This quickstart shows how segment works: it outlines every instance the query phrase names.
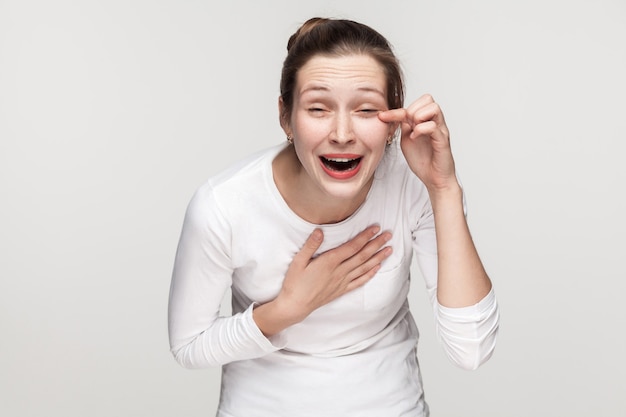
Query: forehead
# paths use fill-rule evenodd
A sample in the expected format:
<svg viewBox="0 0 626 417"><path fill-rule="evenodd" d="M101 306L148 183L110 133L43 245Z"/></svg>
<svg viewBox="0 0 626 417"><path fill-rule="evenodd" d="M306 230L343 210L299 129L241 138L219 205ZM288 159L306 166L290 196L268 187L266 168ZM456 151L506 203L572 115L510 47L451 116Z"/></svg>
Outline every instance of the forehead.
<svg viewBox="0 0 626 417"><path fill-rule="evenodd" d="M301 93L311 89L316 90L320 90L331 89L335 87L349 85L352 87L378 90L383 95L386 89L386 79L384 69L375 59L368 55L327 56L321 55L316 55L309 60L298 72L297 79L297 90Z"/></svg>

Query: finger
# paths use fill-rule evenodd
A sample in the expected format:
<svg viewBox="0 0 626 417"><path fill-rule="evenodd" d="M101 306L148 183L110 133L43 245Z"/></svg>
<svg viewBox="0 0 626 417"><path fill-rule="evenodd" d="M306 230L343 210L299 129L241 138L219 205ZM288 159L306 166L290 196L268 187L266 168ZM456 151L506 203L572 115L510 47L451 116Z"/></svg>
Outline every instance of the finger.
<svg viewBox="0 0 626 417"><path fill-rule="evenodd" d="M444 143L447 142L449 135L442 111L439 105L433 102L426 105L426 106L415 109L411 116L414 124L410 129L409 136L411 139L415 139L421 136L428 136L436 141Z"/></svg>
<svg viewBox="0 0 626 417"><path fill-rule="evenodd" d="M402 108L389 110L381 111L377 114L380 120L386 123L400 123L408 121L408 114L406 109Z"/></svg>
<svg viewBox="0 0 626 417"><path fill-rule="evenodd" d="M341 266L346 275L352 274L351 279L356 276L353 271L357 270L357 275L359 275L363 272L357 269L369 262L365 269L370 269L375 265L376 261L372 261L370 260L378 254L379 263L385 257L381 258L379 252L384 245L391 239L391 232L385 232L370 241L358 252L343 262Z"/></svg>
<svg viewBox="0 0 626 417"><path fill-rule="evenodd" d="M382 111L378 112L379 119L384 122L412 122L411 118L418 110L436 103L430 94L425 94L405 108L401 108Z"/></svg>
<svg viewBox="0 0 626 417"><path fill-rule="evenodd" d="M380 231L380 227L378 225L374 225L367 228L358 234L352 239L329 252L332 256L336 257L336 261L340 263L353 256L363 249L374 236Z"/></svg>
<svg viewBox="0 0 626 417"><path fill-rule="evenodd" d="M437 124L431 120L427 120L429 121L422 122L418 124L411 129L409 137L412 139L415 139L419 137L430 137L436 134L438 130Z"/></svg>
<svg viewBox="0 0 626 417"><path fill-rule="evenodd" d="M322 244L324 238L323 233L321 229L315 229L309 236L301 249L294 257L292 263L303 267L306 266L311 259Z"/></svg>
<svg viewBox="0 0 626 417"><path fill-rule="evenodd" d="M406 109L399 108L391 110L379 112L378 116L380 120L386 123L391 123L395 124L394 128L393 130L397 129L398 125L400 125L401 131L401 135L404 136L409 135L412 129L413 124L408 113Z"/></svg>
<svg viewBox="0 0 626 417"><path fill-rule="evenodd" d="M348 283L345 290L346 293L360 287L372 279L380 269L382 265L378 264L372 268L366 271L362 274Z"/></svg>
<svg viewBox="0 0 626 417"><path fill-rule="evenodd" d="M429 94L424 94L408 106L406 109L409 114L413 114L418 110L427 106L435 102L434 98Z"/></svg>
<svg viewBox="0 0 626 417"><path fill-rule="evenodd" d="M449 135L445 126L440 126L433 121L429 121L418 124L414 127L410 135L411 140L421 136L425 137L429 137L433 139L436 143L444 144L449 143Z"/></svg>
<svg viewBox="0 0 626 417"><path fill-rule="evenodd" d="M444 120L442 111L439 105L434 102L432 102L425 105L418 107L407 109L407 111L412 122L412 123L416 125L423 122L432 120L439 124L443 124Z"/></svg>
<svg viewBox="0 0 626 417"><path fill-rule="evenodd" d="M346 280L351 281L357 279L361 276L368 273L372 269L379 265L392 254L393 250L391 246L388 246L381 249L376 252L363 262L358 264L346 275Z"/></svg>
<svg viewBox="0 0 626 417"><path fill-rule="evenodd" d="M412 128L421 123L432 120L439 125L445 125L445 122L442 111L438 103L435 102L431 95L426 94L407 107L407 117Z"/></svg>

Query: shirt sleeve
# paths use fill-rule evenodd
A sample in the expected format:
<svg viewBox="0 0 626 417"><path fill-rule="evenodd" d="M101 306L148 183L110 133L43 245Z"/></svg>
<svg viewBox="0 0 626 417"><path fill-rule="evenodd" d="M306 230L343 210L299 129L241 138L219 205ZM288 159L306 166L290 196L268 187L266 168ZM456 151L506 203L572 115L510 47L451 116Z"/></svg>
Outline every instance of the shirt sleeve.
<svg viewBox="0 0 626 417"><path fill-rule="evenodd" d="M422 208L417 225L412 234L414 247L418 265L424 278L429 298L433 307L436 331L446 354L453 363L464 369L472 370L477 368L490 358L495 348L499 322L499 312L497 302L493 288L484 298L475 305L459 308L453 308L442 306L437 299L437 278L438 270L437 247L434 217L429 200Z"/></svg>
<svg viewBox="0 0 626 417"><path fill-rule="evenodd" d="M168 317L168 325L170 348L178 363L187 368L202 368L222 365L229 362L263 356L282 348L280 335L269 339L264 336L252 318L253 303L245 311L226 317L219 317L220 307L224 296L231 285L233 269L230 256L231 229L226 219L221 213L215 201L211 187L207 184L199 189L193 197L187 209L175 259L169 296Z"/></svg>

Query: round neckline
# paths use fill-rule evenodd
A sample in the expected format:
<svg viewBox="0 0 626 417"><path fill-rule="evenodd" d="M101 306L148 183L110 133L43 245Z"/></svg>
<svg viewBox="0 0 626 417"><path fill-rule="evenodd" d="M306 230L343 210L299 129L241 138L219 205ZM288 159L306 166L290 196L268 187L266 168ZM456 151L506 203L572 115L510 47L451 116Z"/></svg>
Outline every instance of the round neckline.
<svg viewBox="0 0 626 417"><path fill-rule="evenodd" d="M276 145L273 152L269 153L263 166L265 181L267 186L275 202L279 208L288 218L292 224L297 224L307 230L318 227L328 230L341 227L357 218L367 204L374 190L377 186L378 180L375 172L373 181L363 202L352 214L340 222L334 223L324 223L320 224L309 222L301 217L291 209L278 189L273 176L273 162L277 155L289 145L287 144Z"/></svg>

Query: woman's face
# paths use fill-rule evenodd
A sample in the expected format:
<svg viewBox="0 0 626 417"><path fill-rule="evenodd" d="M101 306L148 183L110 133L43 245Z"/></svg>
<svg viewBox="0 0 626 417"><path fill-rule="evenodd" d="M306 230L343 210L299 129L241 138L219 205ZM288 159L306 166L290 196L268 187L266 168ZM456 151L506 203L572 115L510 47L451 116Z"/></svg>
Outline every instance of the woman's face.
<svg viewBox="0 0 626 417"><path fill-rule="evenodd" d="M293 136L296 154L303 168L304 180L327 196L347 200L358 198L368 191L375 171L384 153L387 141L393 131L391 126L379 120L378 111L387 110L386 79L382 67L369 55L351 55L342 57L314 56L299 70L290 120L284 127L285 131Z"/></svg>

